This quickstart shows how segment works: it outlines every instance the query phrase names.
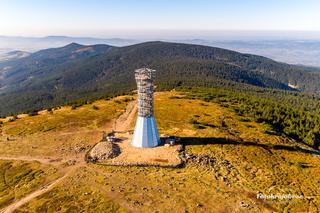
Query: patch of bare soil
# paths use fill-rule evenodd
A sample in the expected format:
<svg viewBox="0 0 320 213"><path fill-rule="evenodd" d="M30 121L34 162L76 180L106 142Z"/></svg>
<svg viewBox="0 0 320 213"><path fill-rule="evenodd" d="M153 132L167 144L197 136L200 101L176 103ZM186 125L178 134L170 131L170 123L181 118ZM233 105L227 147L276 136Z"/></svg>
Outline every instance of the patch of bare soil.
<svg viewBox="0 0 320 213"><path fill-rule="evenodd" d="M183 163L179 156L180 152L182 149L182 145L177 145L166 147L168 146L160 146L153 148L137 148L132 146L130 142L131 142L132 135L127 136L127 138L121 142L117 143L120 149L121 153L117 157L110 159L99 161L105 165L128 166L152 166L173 167L177 167ZM117 134L118 137L125 137L121 134Z"/></svg>
<svg viewBox="0 0 320 213"><path fill-rule="evenodd" d="M137 105L136 101L133 101L129 102L124 113L115 121L113 129L118 132L125 132L130 130L131 124L135 118L135 117L137 110Z"/></svg>
<svg viewBox="0 0 320 213"><path fill-rule="evenodd" d="M120 138L121 142L116 143L104 142L100 142L89 152L88 159L89 161L98 162L105 165L124 166L152 166L175 167L179 166L183 163L179 156L182 146L180 145L171 146L171 147L160 146L153 148L137 148L132 146L130 142L132 137L131 131L132 123L136 117L137 111L137 106L136 101L132 101L128 103L128 104L124 113L114 122L114 126L113 128L116 133L116 138Z"/></svg>

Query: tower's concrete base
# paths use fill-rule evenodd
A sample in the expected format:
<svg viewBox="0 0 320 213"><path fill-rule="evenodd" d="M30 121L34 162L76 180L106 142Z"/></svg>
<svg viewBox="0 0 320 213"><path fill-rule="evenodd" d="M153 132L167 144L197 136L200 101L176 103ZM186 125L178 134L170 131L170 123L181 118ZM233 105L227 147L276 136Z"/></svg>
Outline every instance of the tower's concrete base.
<svg viewBox="0 0 320 213"><path fill-rule="evenodd" d="M153 116L151 117L144 117L138 116L136 123L133 137L132 141L132 145L136 147L143 148L157 147L160 143L160 140L155 120Z"/></svg>

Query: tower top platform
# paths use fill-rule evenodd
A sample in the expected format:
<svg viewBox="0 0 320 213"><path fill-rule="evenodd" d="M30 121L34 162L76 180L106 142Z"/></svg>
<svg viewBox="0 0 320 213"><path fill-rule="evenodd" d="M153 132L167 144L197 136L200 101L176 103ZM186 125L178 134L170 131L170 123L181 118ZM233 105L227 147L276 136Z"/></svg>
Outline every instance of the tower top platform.
<svg viewBox="0 0 320 213"><path fill-rule="evenodd" d="M135 72L135 79L138 80L154 80L155 78L155 74L156 70L154 70L147 68L139 68L141 69L136 69Z"/></svg>

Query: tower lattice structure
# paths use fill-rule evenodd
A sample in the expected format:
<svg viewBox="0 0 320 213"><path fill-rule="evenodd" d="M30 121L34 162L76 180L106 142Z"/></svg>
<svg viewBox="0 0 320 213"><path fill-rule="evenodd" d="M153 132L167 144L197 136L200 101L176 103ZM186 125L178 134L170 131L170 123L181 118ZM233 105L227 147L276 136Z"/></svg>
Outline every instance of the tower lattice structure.
<svg viewBox="0 0 320 213"><path fill-rule="evenodd" d="M154 147L160 144L160 140L155 119L153 115L153 98L154 88L155 70L147 68L143 68L135 70L135 77L137 85L138 99L138 116L136 124L132 141L132 145L138 147Z"/></svg>

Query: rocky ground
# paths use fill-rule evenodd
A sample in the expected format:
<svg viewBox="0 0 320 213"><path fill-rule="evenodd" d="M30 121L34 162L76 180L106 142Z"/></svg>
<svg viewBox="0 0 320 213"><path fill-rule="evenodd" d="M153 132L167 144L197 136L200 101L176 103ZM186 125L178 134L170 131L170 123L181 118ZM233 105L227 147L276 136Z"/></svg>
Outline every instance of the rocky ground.
<svg viewBox="0 0 320 213"><path fill-rule="evenodd" d="M179 167L183 162L179 156L182 149L182 145L178 144L173 146L166 146L162 145L154 148L137 148L132 146L131 143L132 134L122 133L117 133L116 136L123 139L119 142L105 142L99 143L90 151L90 155L93 159L97 158L98 162L103 165L124 166L151 166L174 167ZM112 149L110 148L115 147ZM113 154L111 153L116 152Z"/></svg>
<svg viewBox="0 0 320 213"><path fill-rule="evenodd" d="M121 153L120 150L119 146L115 143L114 142L110 142L104 141L106 142L100 142L93 147L90 151L87 157L87 160L91 162L96 162L111 159L116 157Z"/></svg>

